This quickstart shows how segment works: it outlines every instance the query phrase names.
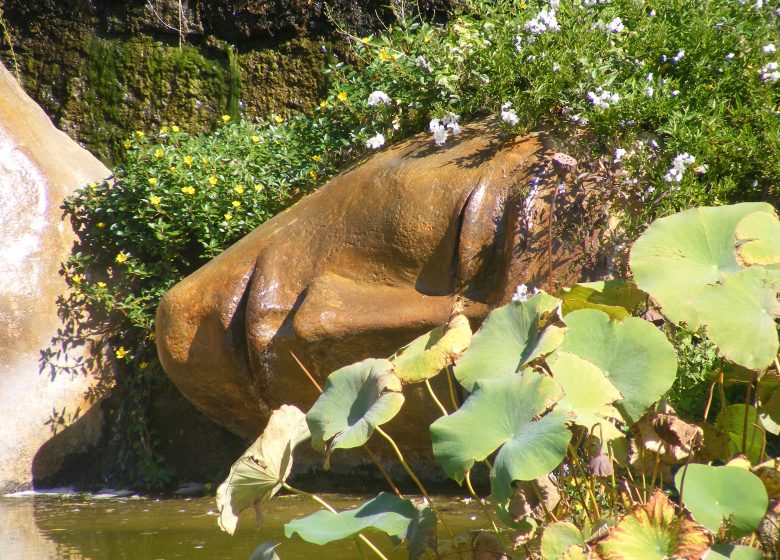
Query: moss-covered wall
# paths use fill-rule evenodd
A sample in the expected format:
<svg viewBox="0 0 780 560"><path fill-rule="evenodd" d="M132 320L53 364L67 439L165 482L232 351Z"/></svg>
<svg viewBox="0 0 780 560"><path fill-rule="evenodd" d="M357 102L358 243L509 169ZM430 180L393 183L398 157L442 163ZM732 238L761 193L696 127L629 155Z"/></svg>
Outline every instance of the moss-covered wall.
<svg viewBox="0 0 780 560"><path fill-rule="evenodd" d="M10 35L11 43L0 35L0 59L12 70L16 61L23 85L60 127L110 165L121 157L122 143L134 129L151 130L165 124L177 124L191 131L209 131L222 114L235 112L240 99L245 117L309 110L323 91L325 82L321 71L336 39L322 3L308 0L185 0L179 13L179 0L0 0L0 15ZM370 33L388 16L384 0L337 0L330 3L333 15L359 34ZM451 0L424 2L433 11L444 9Z"/></svg>

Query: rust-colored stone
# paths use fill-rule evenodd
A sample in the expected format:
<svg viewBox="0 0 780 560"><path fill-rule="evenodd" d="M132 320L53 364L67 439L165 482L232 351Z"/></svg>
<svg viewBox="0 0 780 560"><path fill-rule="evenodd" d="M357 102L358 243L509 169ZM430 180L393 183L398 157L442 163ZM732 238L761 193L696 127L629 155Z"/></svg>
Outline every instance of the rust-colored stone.
<svg viewBox="0 0 780 560"><path fill-rule="evenodd" d="M157 313L158 350L164 368L187 398L214 420L246 438L254 438L263 427L270 410L288 402L307 409L318 395L293 358L293 352L320 382L334 369L364 358L386 356L422 332L447 321L458 295L475 328L490 308L509 300L518 282L540 286L546 275L546 203L555 188L546 151L538 134L520 138L507 137L495 124L474 124L444 147L436 147L429 135L421 135L383 151L339 175L328 184L263 225L174 287L164 298ZM427 426L437 413L419 386L407 386L405 410L387 428L406 445L411 455L429 453ZM556 243L555 278L570 279L583 269L582 246L566 249ZM547 178L532 201L526 195L534 174ZM437 388L445 396L446 384Z"/></svg>

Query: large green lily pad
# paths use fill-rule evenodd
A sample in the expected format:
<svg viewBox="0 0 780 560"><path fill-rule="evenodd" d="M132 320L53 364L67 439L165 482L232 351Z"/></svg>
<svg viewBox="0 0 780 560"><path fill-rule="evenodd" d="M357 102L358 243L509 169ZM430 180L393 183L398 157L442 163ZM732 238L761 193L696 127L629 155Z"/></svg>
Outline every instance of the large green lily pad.
<svg viewBox="0 0 780 560"><path fill-rule="evenodd" d="M321 510L302 519L293 520L284 526L285 537L290 538L296 534L306 541L319 545L323 545L355 535L369 528L377 529L399 539L405 538L410 524L416 514L416 507L410 500L386 493L380 493L377 497L365 503L358 508L335 513L325 510Z"/></svg>
<svg viewBox="0 0 780 560"><path fill-rule="evenodd" d="M665 337L653 324L638 318L630 317L622 321L613 320L604 312L593 309L582 309L570 313L563 318L568 328L562 344L556 352L569 352L596 366L609 381L619 390L623 398L615 403L628 424L633 424L642 416L648 407L660 399L671 387L675 379L677 368L676 354L673 347ZM558 358L551 356L547 362L554 363Z"/></svg>
<svg viewBox="0 0 780 560"><path fill-rule="evenodd" d="M467 390L472 391L476 380L497 378L516 373L525 364L555 349L556 334L552 333L540 339L539 329L542 318L556 309L560 300L541 291L524 302L512 302L491 312L473 338L469 348L458 361L454 369L455 376ZM559 335L556 342L560 342Z"/></svg>
<svg viewBox="0 0 780 560"><path fill-rule="evenodd" d="M648 293L657 301L666 317L676 323L685 323L690 330L697 330L701 325L700 306L696 303L702 291L720 281L724 274L734 274L742 269L735 250L735 231L740 221L753 212L774 213L772 206L765 203L744 203L730 206L695 208L654 221L634 244L630 254L630 266L638 287Z"/></svg>
<svg viewBox="0 0 780 560"><path fill-rule="evenodd" d="M780 223L776 215L766 212L755 212L744 217L738 224L735 233L736 237L737 253L743 264L747 266L756 264L761 265L775 265L780 264Z"/></svg>
<svg viewBox="0 0 780 560"><path fill-rule="evenodd" d="M226 480L218 487L216 497L219 514L218 521L220 528L230 534L235 532L239 514L243 511L253 506L261 520L260 504L271 499L289 475L292 467L292 452L297 445L309 438L310 434L304 413L294 406L284 405L272 413L265 430L232 467Z"/></svg>
<svg viewBox="0 0 780 560"><path fill-rule="evenodd" d="M718 467L700 464L691 464L684 468L679 469L675 477L675 485L682 493L683 504L691 513L696 521L716 534L725 520L730 520L733 535L737 537L748 535L757 529L766 511L768 504L767 492L761 480L748 470L739 467L723 466ZM681 489L684 474L684 485Z"/></svg>
<svg viewBox="0 0 780 560"><path fill-rule="evenodd" d="M310 429L314 448L326 451L325 468L329 468L329 459L334 450L358 447L368 441L376 427L389 421L398 413L404 401L400 380L393 374L392 365L388 360L368 359L340 369L330 375L325 384L323 392L305 417Z"/></svg>
<svg viewBox="0 0 780 560"><path fill-rule="evenodd" d="M572 556L571 548L583 550L585 543L582 534L578 528L573 524L568 522L556 522L547 526L542 534L540 550L543 560L560 560Z"/></svg>
<svg viewBox="0 0 780 560"><path fill-rule="evenodd" d="M756 548L738 545L718 544L711 547L708 553L704 556L704 560L762 560L764 557L761 550Z"/></svg>
<svg viewBox="0 0 780 560"><path fill-rule="evenodd" d="M576 284L570 288L565 288L561 295L562 303L561 308L564 316L574 310L587 308L598 309L606 313L612 318L621 320L631 316L631 311L646 299L647 294L637 288L633 281L618 279Z"/></svg>
<svg viewBox="0 0 780 560"><path fill-rule="evenodd" d="M456 413L437 419L431 426L434 455L449 476L460 483L476 461L481 461L500 447L491 475L493 497L497 504L503 504L511 494L513 480L533 480L548 473L558 465L566 453L571 434L567 427L570 418L563 412L554 410L547 412L563 395L560 387L551 377L527 369L521 376L511 375L496 379L487 379L476 382L473 393Z"/></svg>

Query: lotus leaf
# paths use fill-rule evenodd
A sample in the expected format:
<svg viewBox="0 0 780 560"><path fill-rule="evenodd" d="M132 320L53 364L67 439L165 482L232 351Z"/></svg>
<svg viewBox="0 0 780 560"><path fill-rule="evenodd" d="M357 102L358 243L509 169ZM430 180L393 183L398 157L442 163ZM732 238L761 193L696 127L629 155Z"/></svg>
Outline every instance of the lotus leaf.
<svg viewBox="0 0 780 560"><path fill-rule="evenodd" d="M268 542L262 544L257 547L250 558L250 560L280 560L279 556L276 554L275 549L280 543L272 543Z"/></svg>
<svg viewBox="0 0 780 560"><path fill-rule="evenodd" d="M589 362L598 368L624 397L615 403L628 424L632 424L640 418L647 408L661 398L671 387L676 377L677 363L674 349L662 333L653 324L638 318L630 317L622 321L611 320L606 313L593 309L582 309L570 313L563 318L568 327L564 340L556 352L569 352ZM554 363L558 358L554 355L547 361Z"/></svg>
<svg viewBox="0 0 780 560"><path fill-rule="evenodd" d="M220 528L230 534L235 532L239 514L254 505L259 519L262 519L259 506L262 502L267 501L279 490L291 471L292 465L292 452L296 446L310 437L305 415L297 407L284 405L273 412L264 431L242 456L233 465L227 478L218 488L216 497L219 514L218 521Z"/></svg>
<svg viewBox="0 0 780 560"><path fill-rule="evenodd" d="M555 408L562 411L569 411L574 415L576 423L584 427L595 436L603 439L602 444L624 436L608 418L620 419L620 415L611 403L623 398L621 394L597 366L576 355L563 351L558 351L548 361L553 377L564 390L564 396Z"/></svg>
<svg viewBox="0 0 780 560"><path fill-rule="evenodd" d="M476 380L501 377L516 373L523 365L544 354L554 350L555 332L540 340L539 327L543 317L556 309L560 300L541 291L524 302L515 301L491 311L473 338L469 348L458 361L454 369L455 376L467 390L472 391Z"/></svg>
<svg viewBox="0 0 780 560"><path fill-rule="evenodd" d="M732 456L737 453L742 453L742 443L745 426L745 404L738 404L729 406L718 414L715 424L716 429L727 436L727 456ZM752 463L758 463L762 452L763 442L763 434L758 426L757 413L755 407L750 406L747 412L748 417L745 453Z"/></svg>
<svg viewBox="0 0 780 560"><path fill-rule="evenodd" d="M756 264L761 265L775 265L780 264L780 223L776 215L766 212L755 212L744 217L738 224L736 228L736 243L738 255L744 265L748 266Z"/></svg>
<svg viewBox="0 0 780 560"><path fill-rule="evenodd" d="M725 544L718 544L711 547L708 553L704 556L704 560L762 560L764 557L760 549L758 549L746 546Z"/></svg>
<svg viewBox="0 0 780 560"><path fill-rule="evenodd" d="M452 365L457 358L466 351L471 341L472 334L468 319L462 315L457 315L445 326L439 326L419 337L412 342L389 360L393 363L396 376L404 383L414 383L421 382L436 375L447 366Z"/></svg>
<svg viewBox="0 0 780 560"><path fill-rule="evenodd" d="M377 529L399 539L406 538L409 525L416 515L417 509L411 501L383 492L373 499L365 503L358 508L335 513L325 510L318 511L302 519L294 520L284 525L285 536L289 538L296 534L306 541L318 545L322 545L355 535L368 528Z"/></svg>
<svg viewBox="0 0 780 560"><path fill-rule="evenodd" d="M724 466L719 467L700 464L691 464L684 468L679 469L675 477L675 486L681 491L683 504L691 513L696 521L716 534L725 520L730 520L733 535L738 537L750 534L757 529L767 509L768 497L764 486L760 479L749 471L738 467ZM684 486L681 487L684 475Z"/></svg>
<svg viewBox="0 0 780 560"><path fill-rule="evenodd" d="M780 305L777 300L778 286L775 273L760 267L751 267L732 274L723 274L719 283L704 288L700 292L696 303L701 322L706 325L707 336L718 346L720 353L727 359L752 370L763 370L771 364L778 351L778 338L775 320L780 314Z"/></svg>
<svg viewBox="0 0 780 560"><path fill-rule="evenodd" d="M409 525L406 535L408 555L410 560L416 560L424 556L427 550L437 551L437 537L436 533L437 521L437 516L430 506L414 503L415 508L415 512Z"/></svg>
<svg viewBox="0 0 780 560"><path fill-rule="evenodd" d="M587 308L598 309L608 314L611 318L621 320L631 316L631 311L646 299L647 294L637 288L635 284L629 280L616 279L612 280L576 284L570 288L564 288L562 295L561 294L563 316L574 310Z"/></svg>
<svg viewBox="0 0 780 560"><path fill-rule="evenodd" d="M579 529L571 523L567 522L557 522L547 526L544 530L541 540L541 555L544 560L559 560L566 557L567 551L573 547L582 549L585 545L583 537Z"/></svg>
<svg viewBox="0 0 780 560"><path fill-rule="evenodd" d="M636 506L631 513L625 516L604 540L599 543L599 551L604 560L665 560L669 558L676 558L688 560L699 560L708 549L710 540L706 532L686 515L679 515L674 506L661 490L656 490L645 506Z"/></svg>
<svg viewBox="0 0 780 560"><path fill-rule="evenodd" d="M325 467L329 468L329 458L333 451L361 446L369 439L376 427L389 421L398 413L404 401L404 397L401 392L401 382L393 373L391 363L387 360L367 359L337 370L328 377L322 393L308 413L306 419L312 434L312 445L319 450L326 450Z"/></svg>
<svg viewBox="0 0 780 560"><path fill-rule="evenodd" d="M476 461L481 461L500 447L491 475L493 496L497 504L504 504L509 498L512 490L511 483L515 480L532 480L548 473L559 464L566 452L571 435L566 426L570 418L563 412L555 410L547 412L563 395L560 387L551 377L526 369L521 376L513 375L495 379L484 379L475 383L473 393L456 413L437 419L431 426L434 455L449 476L460 483Z"/></svg>

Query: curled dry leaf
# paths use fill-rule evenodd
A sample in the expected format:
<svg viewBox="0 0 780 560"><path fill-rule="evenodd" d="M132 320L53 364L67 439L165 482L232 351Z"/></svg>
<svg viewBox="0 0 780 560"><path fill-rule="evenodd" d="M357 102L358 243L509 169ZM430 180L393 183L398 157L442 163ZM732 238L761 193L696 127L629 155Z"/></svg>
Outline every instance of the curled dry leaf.
<svg viewBox="0 0 780 560"><path fill-rule="evenodd" d="M656 461L666 477L671 474L671 466L684 463L696 453L702 445L704 440L704 434L701 427L685 422L672 412L656 412L652 411L645 414L632 428L633 437L631 443L631 464L647 474L652 473L656 468Z"/></svg>
<svg viewBox="0 0 780 560"><path fill-rule="evenodd" d="M509 501L508 512L513 521L518 522L528 516L532 516L536 518L544 518L544 506L549 511L556 507L560 500L560 493L557 486L549 475L544 475L533 481L519 481L515 483L514 492Z"/></svg>

